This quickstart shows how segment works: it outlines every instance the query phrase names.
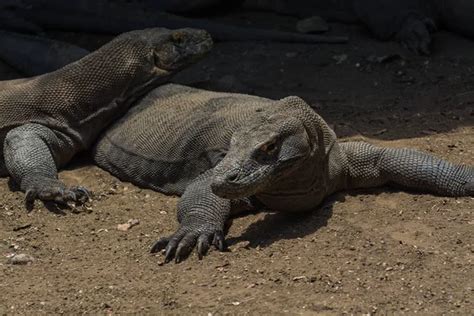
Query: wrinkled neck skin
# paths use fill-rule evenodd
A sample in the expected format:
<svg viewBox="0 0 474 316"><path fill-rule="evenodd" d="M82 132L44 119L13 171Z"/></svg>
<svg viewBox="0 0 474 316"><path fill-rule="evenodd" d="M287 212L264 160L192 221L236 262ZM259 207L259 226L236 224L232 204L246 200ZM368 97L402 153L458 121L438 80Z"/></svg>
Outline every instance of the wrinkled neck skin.
<svg viewBox="0 0 474 316"><path fill-rule="evenodd" d="M294 170L278 179L268 186L265 190L256 194L256 197L268 210L290 212L301 212L314 210L322 202L325 197L338 189L342 184L344 171L338 169L339 164L329 164L331 156L339 151L335 134L321 117L309 108L295 106L293 103L291 111L295 110L295 115L303 121L305 127L313 147L311 155L305 160L301 162Z"/></svg>

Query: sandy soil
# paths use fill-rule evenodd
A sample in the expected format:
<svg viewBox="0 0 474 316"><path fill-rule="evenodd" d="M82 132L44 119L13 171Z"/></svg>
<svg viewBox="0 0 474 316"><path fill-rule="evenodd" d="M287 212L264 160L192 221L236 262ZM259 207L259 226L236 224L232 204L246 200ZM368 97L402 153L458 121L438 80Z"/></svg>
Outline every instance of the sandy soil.
<svg viewBox="0 0 474 316"><path fill-rule="evenodd" d="M294 216L270 213L262 213L236 219L228 235L230 251L225 253L213 251L201 262L194 255L181 264L161 265L162 257L148 254L150 247L158 237L172 233L177 227L175 211L177 199L122 182L91 164L84 154L59 175L67 183L84 185L95 191L94 200L86 206L61 212L49 210L39 202L30 214L25 211L22 192L13 191L7 179L0 179L0 314L119 314L140 313L221 315L226 314L400 314L471 314L474 309L474 273L473 198L448 198L384 188L338 193L309 214ZM307 45L264 43L219 43L208 58L179 75L176 81L210 89L246 92L275 98L296 94L306 99L334 128L341 137L367 140L389 146L408 146L425 150L455 162L474 164L474 43L450 33L442 32L436 35L435 53L429 58L409 55L394 43L375 42L362 27L333 25L333 34L348 34L353 38L349 45ZM250 19L262 27L278 20L282 28L291 28L296 20L253 14ZM56 38L68 38L90 48L96 47L105 38L55 33ZM9 265L6 258L13 253L27 253L36 260L29 265ZM125 232L117 230L117 225L137 218L141 223ZM15 72L1 64L2 79L16 77ZM239 21L249 15L233 15L222 20ZM373 60L393 53L397 56L381 63Z"/></svg>

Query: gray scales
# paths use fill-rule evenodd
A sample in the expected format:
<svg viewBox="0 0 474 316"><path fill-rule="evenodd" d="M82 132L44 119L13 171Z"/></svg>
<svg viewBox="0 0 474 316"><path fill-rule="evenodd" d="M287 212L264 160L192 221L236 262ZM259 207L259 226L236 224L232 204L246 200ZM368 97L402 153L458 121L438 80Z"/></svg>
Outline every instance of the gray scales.
<svg viewBox="0 0 474 316"><path fill-rule="evenodd" d="M57 177L57 170L63 166L78 152L88 149L103 129L116 119L125 113L134 101L153 88L169 80L172 74L207 53L212 48L212 41L209 34L203 30L187 29L171 30L158 28L130 32L120 35L96 51L71 64L53 72L30 78L0 82L0 143L3 147L0 157L0 176L10 175L26 194L26 200L29 205L36 199L66 203L70 201L83 201L89 193L83 188L68 188Z"/></svg>
<svg viewBox="0 0 474 316"><path fill-rule="evenodd" d="M233 216L244 210L268 209L273 211L300 212L313 210L330 194L343 189L374 187L389 184L451 196L474 195L474 167L456 165L422 152L410 149L383 148L362 142L338 142L335 134L321 117L317 114L300 98L291 96L277 101L250 95L214 92L172 84L168 84L153 90L102 135L93 150L94 162L122 180L168 194L182 195L177 208L180 227L176 233L158 241L152 249L153 253L166 248L166 262L175 257L178 262L188 256L196 244L200 258L213 242L221 251L225 246L224 238L225 224Z"/></svg>

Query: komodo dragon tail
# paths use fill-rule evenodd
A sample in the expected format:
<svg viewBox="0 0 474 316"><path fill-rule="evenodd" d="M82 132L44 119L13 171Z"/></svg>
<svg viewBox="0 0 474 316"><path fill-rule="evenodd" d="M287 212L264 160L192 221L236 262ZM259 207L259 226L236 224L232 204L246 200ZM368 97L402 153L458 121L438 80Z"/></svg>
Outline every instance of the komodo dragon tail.
<svg viewBox="0 0 474 316"><path fill-rule="evenodd" d="M73 5L69 3L65 6L55 2L55 6L49 7L33 7L33 9L21 9L16 11L22 16L46 29L56 29L97 33L118 34L132 30L153 27L163 27L171 29L187 27L205 29L210 33L214 40L223 41L234 41L263 40L285 42L314 43L346 43L349 38L341 36L310 35L242 27L219 24L208 20L184 18L152 9L142 10L138 7L101 3L88 2L88 6L82 5Z"/></svg>
<svg viewBox="0 0 474 316"><path fill-rule="evenodd" d="M0 60L1 60L28 76L34 76L54 71L62 67L83 57L90 52L85 49L81 48L72 44L35 36L26 35L4 31L0 31Z"/></svg>
<svg viewBox="0 0 474 316"><path fill-rule="evenodd" d="M349 142L340 144L347 156L349 165L349 188L368 187L373 187L385 184L394 184L407 188L449 196L474 196L474 167L465 165L457 165L423 152L412 149L379 147L363 142Z"/></svg>

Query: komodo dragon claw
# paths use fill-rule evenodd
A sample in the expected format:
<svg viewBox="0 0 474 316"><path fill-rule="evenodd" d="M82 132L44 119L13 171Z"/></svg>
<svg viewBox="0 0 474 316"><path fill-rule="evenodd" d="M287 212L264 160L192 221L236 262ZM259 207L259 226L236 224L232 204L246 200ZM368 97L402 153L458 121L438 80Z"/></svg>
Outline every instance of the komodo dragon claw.
<svg viewBox="0 0 474 316"><path fill-rule="evenodd" d="M198 228L190 231L189 227L181 227L175 234L159 239L152 247L150 251L152 253L156 253L164 250L165 254L165 263L172 261L174 257L176 264L187 258L196 246L199 259L202 259L209 249L211 244L215 246L221 252L225 251L227 247L225 240L224 233L222 230L217 230Z"/></svg>
<svg viewBox="0 0 474 316"><path fill-rule="evenodd" d="M31 185L29 189L26 191L25 200L26 205L30 209L36 200L49 201L53 201L60 204L68 204L68 202L77 202L81 205L90 199L91 195L89 191L83 187L79 186L75 186L68 189L63 183L58 180L48 179L42 179L41 183L37 182Z"/></svg>

